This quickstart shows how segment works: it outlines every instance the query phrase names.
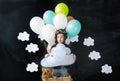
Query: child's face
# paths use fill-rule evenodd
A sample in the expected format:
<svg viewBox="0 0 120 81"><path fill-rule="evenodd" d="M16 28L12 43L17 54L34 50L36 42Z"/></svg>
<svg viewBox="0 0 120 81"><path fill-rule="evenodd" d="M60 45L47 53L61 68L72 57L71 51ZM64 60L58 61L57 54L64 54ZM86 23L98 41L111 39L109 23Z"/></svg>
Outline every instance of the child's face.
<svg viewBox="0 0 120 81"><path fill-rule="evenodd" d="M60 33L60 34L57 35L57 42L59 43L63 43L64 41L64 35Z"/></svg>

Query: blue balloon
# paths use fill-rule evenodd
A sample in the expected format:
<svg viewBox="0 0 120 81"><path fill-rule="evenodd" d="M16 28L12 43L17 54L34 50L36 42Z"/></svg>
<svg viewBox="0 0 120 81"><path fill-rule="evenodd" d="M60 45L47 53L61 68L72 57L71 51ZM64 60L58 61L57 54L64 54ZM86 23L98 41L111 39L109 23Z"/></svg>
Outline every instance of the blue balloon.
<svg viewBox="0 0 120 81"><path fill-rule="evenodd" d="M53 24L53 19L55 15L55 14L52 10L48 10L44 12L46 13L43 14L43 19L46 25L47 24Z"/></svg>
<svg viewBox="0 0 120 81"><path fill-rule="evenodd" d="M66 27L66 31L68 36L71 37L73 37L80 33L81 29L81 25L79 21L74 19L74 20L69 21Z"/></svg>

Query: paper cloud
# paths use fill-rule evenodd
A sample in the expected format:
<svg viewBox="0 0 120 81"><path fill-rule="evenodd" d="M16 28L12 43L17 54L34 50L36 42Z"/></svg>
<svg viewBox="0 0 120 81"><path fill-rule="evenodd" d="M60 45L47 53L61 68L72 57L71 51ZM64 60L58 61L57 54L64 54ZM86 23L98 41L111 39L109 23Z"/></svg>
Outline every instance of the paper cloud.
<svg viewBox="0 0 120 81"><path fill-rule="evenodd" d="M18 40L25 41L29 41L29 39L30 35L25 31L24 32L20 32L18 36L17 37Z"/></svg>
<svg viewBox="0 0 120 81"><path fill-rule="evenodd" d="M30 72L37 72L38 70L38 65L33 62L30 64L28 64L26 70Z"/></svg>
<svg viewBox="0 0 120 81"><path fill-rule="evenodd" d="M42 41L44 40L44 39L41 34L37 37Z"/></svg>
<svg viewBox="0 0 120 81"><path fill-rule="evenodd" d="M89 52L91 53L87 56L91 58L91 60L97 60L101 58L101 56L99 52L93 51L91 52Z"/></svg>
<svg viewBox="0 0 120 81"><path fill-rule="evenodd" d="M35 53L35 52L39 50L38 45L36 44L30 43L30 45L29 43L25 49L26 50L30 53L31 52Z"/></svg>
<svg viewBox="0 0 120 81"><path fill-rule="evenodd" d="M51 49L51 52L48 57L42 59L41 61L41 65L45 67L54 67L64 65L70 65L74 63L75 61L75 60L72 53L71 54L71 50L63 44L57 44L56 46Z"/></svg>
<svg viewBox="0 0 120 81"><path fill-rule="evenodd" d="M101 72L107 74L112 73L112 67L107 64L106 64L102 66L102 68Z"/></svg>
<svg viewBox="0 0 120 81"><path fill-rule="evenodd" d="M70 41L73 42L78 42L79 41L78 37L79 38L78 34L77 36L70 38Z"/></svg>
<svg viewBox="0 0 120 81"><path fill-rule="evenodd" d="M94 46L94 39L93 39L90 37L86 38L85 37L83 44L84 45L89 46L87 47L91 46Z"/></svg>

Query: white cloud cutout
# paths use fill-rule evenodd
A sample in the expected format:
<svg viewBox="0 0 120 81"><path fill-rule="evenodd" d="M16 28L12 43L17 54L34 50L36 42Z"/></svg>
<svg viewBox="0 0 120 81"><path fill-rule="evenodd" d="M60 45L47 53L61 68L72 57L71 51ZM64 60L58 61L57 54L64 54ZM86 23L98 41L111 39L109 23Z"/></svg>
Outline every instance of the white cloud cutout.
<svg viewBox="0 0 120 81"><path fill-rule="evenodd" d="M18 40L25 41L29 41L30 34L28 34L25 30L24 32L20 32L18 36L17 37Z"/></svg>
<svg viewBox="0 0 120 81"><path fill-rule="evenodd" d="M39 33L38 38L41 39L42 42L44 39L42 35L40 34Z"/></svg>
<svg viewBox="0 0 120 81"><path fill-rule="evenodd" d="M101 72L107 74L112 73L112 67L107 64L106 64L102 66L102 68Z"/></svg>
<svg viewBox="0 0 120 81"><path fill-rule="evenodd" d="M90 52L91 53L87 56L90 58L92 59L90 60L97 60L101 58L101 56L99 52L94 51Z"/></svg>
<svg viewBox="0 0 120 81"><path fill-rule="evenodd" d="M31 64L27 64L26 71L35 72L39 71L38 70L38 65L33 62Z"/></svg>
<svg viewBox="0 0 120 81"><path fill-rule="evenodd" d="M85 37L83 44L83 45L90 46L94 46L94 39L93 39L90 37L86 38Z"/></svg>
<svg viewBox="0 0 120 81"><path fill-rule="evenodd" d="M38 45L36 44L30 43L30 45L29 43L25 49L26 50L30 53L31 52L35 53L35 52L39 50Z"/></svg>
<svg viewBox="0 0 120 81"><path fill-rule="evenodd" d="M78 37L79 38L78 34L77 36L70 38L70 41L73 42L78 42L79 41Z"/></svg>

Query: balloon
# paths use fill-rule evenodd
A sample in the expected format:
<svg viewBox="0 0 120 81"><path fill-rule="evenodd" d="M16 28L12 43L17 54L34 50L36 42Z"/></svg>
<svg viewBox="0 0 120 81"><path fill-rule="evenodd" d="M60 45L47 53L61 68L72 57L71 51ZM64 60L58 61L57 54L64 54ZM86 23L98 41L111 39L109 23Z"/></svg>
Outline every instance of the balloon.
<svg viewBox="0 0 120 81"><path fill-rule="evenodd" d="M40 34L41 30L44 25L44 20L43 22L42 18L36 16L34 17L30 20L30 26L31 30L37 34Z"/></svg>
<svg viewBox="0 0 120 81"><path fill-rule="evenodd" d="M74 19L75 18L71 16L67 16L68 23L69 21Z"/></svg>
<svg viewBox="0 0 120 81"><path fill-rule="evenodd" d="M68 14L69 10L68 6L64 3L60 3L56 5L58 6L55 7L55 13L57 14L61 13L65 15L66 17Z"/></svg>
<svg viewBox="0 0 120 81"><path fill-rule="evenodd" d="M73 37L80 33L81 29L81 25L79 21L74 19L74 20L69 21L66 27L66 31L69 37Z"/></svg>
<svg viewBox="0 0 120 81"><path fill-rule="evenodd" d="M43 19L46 24L53 24L53 19L55 15L55 13L51 10L47 10L43 15Z"/></svg>
<svg viewBox="0 0 120 81"><path fill-rule="evenodd" d="M42 37L39 37L39 38L43 37L41 38L45 40L49 43L49 44L55 41L55 34L56 30L54 26L50 24L45 25L43 28L42 28L40 36Z"/></svg>
<svg viewBox="0 0 120 81"><path fill-rule="evenodd" d="M53 20L54 25L58 31L59 28L60 29L64 29L67 23L67 19L65 15L63 14L59 14L55 15L55 16Z"/></svg>

